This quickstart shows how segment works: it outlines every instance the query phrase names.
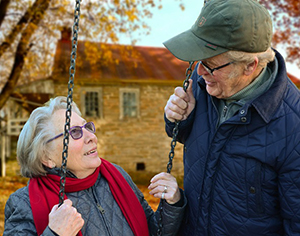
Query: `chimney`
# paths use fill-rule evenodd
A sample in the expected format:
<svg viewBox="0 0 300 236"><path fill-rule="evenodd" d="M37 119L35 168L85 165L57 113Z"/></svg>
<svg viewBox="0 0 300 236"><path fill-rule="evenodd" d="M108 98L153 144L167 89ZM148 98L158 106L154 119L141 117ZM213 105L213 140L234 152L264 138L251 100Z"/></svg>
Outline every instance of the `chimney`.
<svg viewBox="0 0 300 236"><path fill-rule="evenodd" d="M61 41L70 42L71 40L72 33L72 29L68 27L63 27L63 28L61 32Z"/></svg>

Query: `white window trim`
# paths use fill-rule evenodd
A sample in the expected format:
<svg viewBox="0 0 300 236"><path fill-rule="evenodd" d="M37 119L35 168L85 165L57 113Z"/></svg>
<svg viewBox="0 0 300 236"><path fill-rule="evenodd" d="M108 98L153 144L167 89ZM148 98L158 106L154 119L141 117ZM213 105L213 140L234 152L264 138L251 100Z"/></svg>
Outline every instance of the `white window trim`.
<svg viewBox="0 0 300 236"><path fill-rule="evenodd" d="M129 119L133 119L140 118L140 92L139 88L120 88L119 91L119 95L120 107L119 105L120 111L120 120L124 119L123 99L123 94L126 93L135 93L136 95L137 101L137 117L128 117Z"/></svg>
<svg viewBox="0 0 300 236"><path fill-rule="evenodd" d="M97 88L93 87L81 87L80 91L80 95L81 111L83 116L86 117L94 117L92 116L88 116L84 115L86 114L85 99L85 95L84 97L85 92L96 92L100 95L98 97L99 111L100 112L99 116L93 118L97 118L102 119L103 117L103 95L102 88L100 87Z"/></svg>

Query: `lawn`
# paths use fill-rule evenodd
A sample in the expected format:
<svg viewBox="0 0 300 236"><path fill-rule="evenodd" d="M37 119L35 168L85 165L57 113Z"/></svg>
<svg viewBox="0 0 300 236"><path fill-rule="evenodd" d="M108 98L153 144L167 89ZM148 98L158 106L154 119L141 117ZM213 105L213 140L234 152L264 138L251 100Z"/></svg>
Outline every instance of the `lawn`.
<svg viewBox="0 0 300 236"><path fill-rule="evenodd" d="M2 236L3 235L4 227L4 214L5 204L7 200L11 193L12 193L18 189L27 185L28 179L20 176L18 175L19 169L17 164L16 161L9 161L8 163L7 161L6 172L6 177L0 177L0 235ZM150 195L147 186L143 185L137 185L139 188L143 193L146 199L152 208L152 209L156 210L157 206L158 206L159 200Z"/></svg>

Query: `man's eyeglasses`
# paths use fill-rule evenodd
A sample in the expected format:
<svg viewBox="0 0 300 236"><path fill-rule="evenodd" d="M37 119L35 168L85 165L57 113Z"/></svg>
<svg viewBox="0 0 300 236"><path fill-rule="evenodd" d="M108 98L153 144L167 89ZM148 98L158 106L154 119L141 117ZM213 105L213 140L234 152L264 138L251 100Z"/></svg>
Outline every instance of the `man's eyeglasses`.
<svg viewBox="0 0 300 236"><path fill-rule="evenodd" d="M71 137L75 140L76 140L80 139L83 135L82 127L83 128L84 128L88 131L92 133L95 133L95 127L93 122L88 122L82 126L74 126L70 128L69 133ZM46 143L48 143L58 138L64 134L62 133L61 133L53 138L49 139Z"/></svg>
<svg viewBox="0 0 300 236"><path fill-rule="evenodd" d="M204 68L210 75L213 75L213 72L220 69L225 67L229 65L234 63L234 61L227 63L218 67L212 69L202 61L200 61L200 63Z"/></svg>

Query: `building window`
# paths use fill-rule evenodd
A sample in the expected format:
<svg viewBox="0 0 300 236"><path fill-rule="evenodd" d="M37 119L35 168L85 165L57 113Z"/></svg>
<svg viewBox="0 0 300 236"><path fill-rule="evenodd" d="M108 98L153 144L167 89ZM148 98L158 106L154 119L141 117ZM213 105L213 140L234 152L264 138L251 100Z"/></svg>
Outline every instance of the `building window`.
<svg viewBox="0 0 300 236"><path fill-rule="evenodd" d="M85 87L81 89L81 107L82 115L85 117L90 117L101 118L103 117L102 112L102 89L100 88L89 88Z"/></svg>
<svg viewBox="0 0 300 236"><path fill-rule="evenodd" d="M139 171L144 171L145 169L145 163L141 162L139 163L137 163L136 166L136 170Z"/></svg>
<svg viewBox="0 0 300 236"><path fill-rule="evenodd" d="M127 118L138 118L139 116L139 89L135 89L123 88L124 89L120 89L120 119Z"/></svg>

